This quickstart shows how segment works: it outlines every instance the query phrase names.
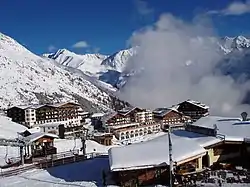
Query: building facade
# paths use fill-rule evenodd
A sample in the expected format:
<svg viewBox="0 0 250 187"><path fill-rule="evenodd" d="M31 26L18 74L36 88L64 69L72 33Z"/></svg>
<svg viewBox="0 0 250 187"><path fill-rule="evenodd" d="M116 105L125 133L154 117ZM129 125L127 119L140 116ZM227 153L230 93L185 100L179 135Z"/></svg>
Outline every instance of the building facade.
<svg viewBox="0 0 250 187"><path fill-rule="evenodd" d="M163 130L164 129L168 129L171 125L171 128L176 128L183 127L186 122L189 122L187 121L191 119L190 118L184 115L178 111L174 109L168 108L158 108L153 111L154 119L156 122L161 124Z"/></svg>
<svg viewBox="0 0 250 187"><path fill-rule="evenodd" d="M156 133L161 131L161 125L157 123L152 123L150 124L142 125L134 127L130 127L124 128L114 131L115 136L118 140L123 141L123 140L127 140L144 136L149 134Z"/></svg>
<svg viewBox="0 0 250 187"><path fill-rule="evenodd" d="M67 103L62 103L51 105L41 105L19 106L15 106L8 109L7 110L7 116L13 119L11 120L13 121L22 124L28 127L39 126L40 124L49 123L56 123L60 122L62 124L66 127L73 124L80 125L81 116L79 115L80 109L80 105L75 103L69 102Z"/></svg>
<svg viewBox="0 0 250 187"><path fill-rule="evenodd" d="M153 112L145 109L141 109L136 107L133 108L126 108L116 111L118 112L113 112L104 116L102 120L103 124L105 124L105 126L112 126L124 124L134 123L138 123L142 124L148 122L152 122L153 120Z"/></svg>
<svg viewBox="0 0 250 187"><path fill-rule="evenodd" d="M183 102L179 104L178 103L178 108L177 110L187 116L191 117L194 121L206 116L209 115L209 107L206 105L200 102L192 100L188 100Z"/></svg>

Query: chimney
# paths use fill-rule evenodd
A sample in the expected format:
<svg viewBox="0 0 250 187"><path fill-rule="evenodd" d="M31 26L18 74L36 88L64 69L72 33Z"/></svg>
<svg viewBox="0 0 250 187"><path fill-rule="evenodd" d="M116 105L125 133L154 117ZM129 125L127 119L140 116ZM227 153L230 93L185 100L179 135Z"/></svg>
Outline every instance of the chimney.
<svg viewBox="0 0 250 187"><path fill-rule="evenodd" d="M248 116L247 112L243 112L241 113L242 121L247 121L247 116Z"/></svg>

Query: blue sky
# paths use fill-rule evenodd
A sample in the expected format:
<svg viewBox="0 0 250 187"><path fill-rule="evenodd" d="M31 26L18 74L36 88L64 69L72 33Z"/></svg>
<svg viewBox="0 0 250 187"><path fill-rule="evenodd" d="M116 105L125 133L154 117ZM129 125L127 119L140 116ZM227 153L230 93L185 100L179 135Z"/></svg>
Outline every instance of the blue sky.
<svg viewBox="0 0 250 187"><path fill-rule="evenodd" d="M0 14L1 18L0 31L12 37L24 45L33 52L40 54L50 51L54 51L59 48L65 48L80 53L100 51L100 53L109 54L126 47L127 41L135 30L137 30L144 26L154 23L162 13L170 13L187 21L191 21L195 15L207 13L213 23L217 33L222 36L227 35L232 36L241 34L246 35L250 35L250 24L248 24L250 17L250 1L212 0L115 0L21 0L6 0L1 3L1 9Z"/></svg>

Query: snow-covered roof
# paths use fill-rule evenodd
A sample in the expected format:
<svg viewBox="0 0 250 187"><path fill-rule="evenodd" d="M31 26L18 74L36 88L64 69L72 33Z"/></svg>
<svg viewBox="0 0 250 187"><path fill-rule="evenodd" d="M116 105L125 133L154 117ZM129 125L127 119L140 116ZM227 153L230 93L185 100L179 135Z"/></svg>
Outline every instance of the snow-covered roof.
<svg viewBox="0 0 250 187"><path fill-rule="evenodd" d="M174 108L158 108L154 110L153 113L155 115L160 117L164 117L165 115L172 111L179 113L181 113Z"/></svg>
<svg viewBox="0 0 250 187"><path fill-rule="evenodd" d="M242 121L241 118L231 118L225 117L211 116L207 116L198 120L191 125L196 126L197 126L213 129L214 129L216 125L217 129L217 134L219 134L225 136L225 140L230 141L244 141L244 139L246 139L250 138L250 121Z"/></svg>
<svg viewBox="0 0 250 187"><path fill-rule="evenodd" d="M53 138L58 138L58 136L54 134L48 133L47 133L38 132L34 133L28 136L23 138L22 140L26 142L26 144L29 144L39 139L40 138L45 137L43 136L47 136Z"/></svg>
<svg viewBox="0 0 250 187"><path fill-rule="evenodd" d="M103 117L102 115L102 120L104 123L108 121L107 120L111 119L113 117L118 114L118 113L114 111L110 111L112 112L106 113Z"/></svg>
<svg viewBox="0 0 250 187"><path fill-rule="evenodd" d="M73 102L64 102L60 103L57 103L50 106L59 107L60 107L67 104L72 104L78 106L80 106L80 104Z"/></svg>
<svg viewBox="0 0 250 187"><path fill-rule="evenodd" d="M209 106L208 106L203 103L202 103L199 101L192 100L188 99L187 101L184 101L190 103L197 106L205 109L209 109Z"/></svg>
<svg viewBox="0 0 250 187"><path fill-rule="evenodd" d="M130 170L147 168L160 166L163 165L169 165L169 146L168 135L164 135L162 136L145 142L134 144L129 145L124 147L119 147L111 148L109 151L110 169L113 171ZM173 147L173 160L177 162L177 163L192 157L200 155L205 154L206 150L202 147L195 141L193 141L189 138L185 138L171 134L171 138Z"/></svg>
<svg viewBox="0 0 250 187"><path fill-rule="evenodd" d="M91 117L95 118L96 117L102 117L106 114L102 113L94 113L94 115L93 113Z"/></svg>
<svg viewBox="0 0 250 187"><path fill-rule="evenodd" d="M174 130L172 133L175 135L179 137L188 138L191 140L195 141L196 142L202 147L204 147L204 148L215 144L223 141L222 139L214 136L210 136L202 134L197 133L184 130Z"/></svg>
<svg viewBox="0 0 250 187"><path fill-rule="evenodd" d="M4 116L1 116L0 114L0 138L11 139L17 138L18 135L16 134L19 132L25 131L28 128L20 124L16 123L10 120L12 119Z"/></svg>
<svg viewBox="0 0 250 187"><path fill-rule="evenodd" d="M31 134L36 133L41 131L40 127L34 127L30 129L27 129Z"/></svg>
<svg viewBox="0 0 250 187"><path fill-rule="evenodd" d="M34 104L32 105L23 105L13 106L10 108L16 107L24 110L27 109L37 109L46 105L42 104Z"/></svg>
<svg viewBox="0 0 250 187"><path fill-rule="evenodd" d="M118 113L124 115L125 116L136 109L138 109L143 110L137 107L126 107L124 108L123 108L119 110L118 109Z"/></svg>

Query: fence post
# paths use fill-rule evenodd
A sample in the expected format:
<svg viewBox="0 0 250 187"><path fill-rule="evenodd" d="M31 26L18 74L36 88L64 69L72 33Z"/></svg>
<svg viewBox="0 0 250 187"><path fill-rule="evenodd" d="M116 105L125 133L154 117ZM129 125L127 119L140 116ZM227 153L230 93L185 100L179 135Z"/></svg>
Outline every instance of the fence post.
<svg viewBox="0 0 250 187"><path fill-rule="evenodd" d="M63 156L63 165L64 165L65 153Z"/></svg>
<svg viewBox="0 0 250 187"><path fill-rule="evenodd" d="M76 155L74 155L74 162L76 162Z"/></svg>

